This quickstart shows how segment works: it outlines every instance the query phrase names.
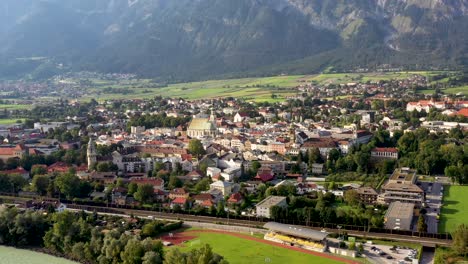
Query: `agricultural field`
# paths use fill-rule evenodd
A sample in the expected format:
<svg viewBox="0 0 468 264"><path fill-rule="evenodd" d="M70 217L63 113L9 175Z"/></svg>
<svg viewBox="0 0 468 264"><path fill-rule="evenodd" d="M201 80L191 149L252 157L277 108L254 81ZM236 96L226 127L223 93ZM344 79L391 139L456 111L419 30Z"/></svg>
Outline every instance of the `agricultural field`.
<svg viewBox="0 0 468 264"><path fill-rule="evenodd" d="M135 98L150 98L155 96L172 97L179 97L192 100L205 98L230 97L243 98L250 101L264 101L273 102L284 101L286 97L297 94L293 88L299 85L307 83L326 84L338 84L354 82L361 82L398 79L405 79L415 74L427 76L439 74L441 72L395 72L393 73L346 73L330 74L277 76L269 77L216 80L171 84L165 87L157 87L148 79L143 79L117 82L107 80L91 79L93 86L90 90L90 92L84 99L90 100L92 98L99 100L126 98L128 99ZM76 80L68 80L72 82L76 82Z"/></svg>
<svg viewBox="0 0 468 264"><path fill-rule="evenodd" d="M453 231L459 225L468 223L468 210L465 208L468 208L468 186L445 186L444 189L443 206L441 210L441 216L439 224L439 232L443 233Z"/></svg>
<svg viewBox="0 0 468 264"><path fill-rule="evenodd" d="M441 89L441 93L442 92L445 94L455 94L460 93L464 95L468 95L468 86L462 86L458 87L453 87L445 89ZM432 89L426 89L422 90L418 90L418 92L426 95L430 95L434 93L434 90Z"/></svg>
<svg viewBox="0 0 468 264"><path fill-rule="evenodd" d="M8 110L29 110L33 108L33 106L32 105L18 104L0 104L0 111L5 109Z"/></svg>
<svg viewBox="0 0 468 264"><path fill-rule="evenodd" d="M232 264L269 263L301 263L328 264L341 263L348 262L346 263L357 262L346 259L342 259L342 261L326 258L313 253L309 254L300 252L277 246L270 245L250 240L227 234L223 234L215 232L199 232L195 229L186 233L182 233L182 235L186 234L190 240L187 241L177 246L182 252L190 251L191 249L199 247L204 244L208 244L212 247L214 252L224 256L227 261ZM255 236L250 236L254 239L260 239Z"/></svg>

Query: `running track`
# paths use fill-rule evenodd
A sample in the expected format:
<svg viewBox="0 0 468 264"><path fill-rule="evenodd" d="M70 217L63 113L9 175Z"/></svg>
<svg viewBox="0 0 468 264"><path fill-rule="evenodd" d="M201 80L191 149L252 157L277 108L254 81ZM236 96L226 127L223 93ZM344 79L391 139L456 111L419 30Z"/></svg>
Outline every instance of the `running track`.
<svg viewBox="0 0 468 264"><path fill-rule="evenodd" d="M190 231L186 231L181 234L211 233L215 233L229 235L240 238L265 244L283 248L300 252L311 255L319 256L319 257L331 259L337 261L344 263L351 264L358 264L359 262L354 261L346 259L332 255L324 253L312 251L296 247L285 245L271 241L266 240L251 236L243 234L225 231L213 230L194 230Z"/></svg>

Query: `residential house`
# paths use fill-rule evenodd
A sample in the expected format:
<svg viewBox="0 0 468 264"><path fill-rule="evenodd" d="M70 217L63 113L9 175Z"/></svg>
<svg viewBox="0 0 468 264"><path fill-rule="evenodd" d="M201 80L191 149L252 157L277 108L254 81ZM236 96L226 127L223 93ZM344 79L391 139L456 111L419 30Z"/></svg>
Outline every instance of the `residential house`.
<svg viewBox="0 0 468 264"><path fill-rule="evenodd" d="M258 169L257 174L254 178L263 182L267 182L272 180L274 178L274 174L271 168L266 166L263 166Z"/></svg>
<svg viewBox="0 0 468 264"><path fill-rule="evenodd" d="M374 189L370 187L361 187L357 189L356 190L360 201L365 204L376 204L378 196L378 194L375 189Z"/></svg>
<svg viewBox="0 0 468 264"><path fill-rule="evenodd" d="M269 196L263 200L256 205L256 213L257 217L262 217L271 218L271 208L275 206L282 207L284 208L288 206L287 205L286 197L278 196Z"/></svg>
<svg viewBox="0 0 468 264"><path fill-rule="evenodd" d="M153 186L154 190L164 190L164 180L160 178L139 177L131 177L129 180L129 182L138 184L139 185L148 184Z"/></svg>
<svg viewBox="0 0 468 264"><path fill-rule="evenodd" d="M394 148L375 148L371 150L371 158L376 159L394 159L394 160L398 159L398 149Z"/></svg>
<svg viewBox="0 0 468 264"><path fill-rule="evenodd" d="M176 198L188 198L190 194L183 188L176 188L169 192L169 198L172 200Z"/></svg>
<svg viewBox="0 0 468 264"><path fill-rule="evenodd" d="M231 194L227 202L229 203L227 204L234 205L238 205L242 203L243 202L243 198L241 194L237 192L232 194Z"/></svg>
<svg viewBox="0 0 468 264"><path fill-rule="evenodd" d="M2 159L5 163L7 159L11 158L15 158L20 159L25 155L28 153L28 148L21 144L19 144L14 147L0 147L0 159Z"/></svg>
<svg viewBox="0 0 468 264"><path fill-rule="evenodd" d="M232 192L233 187L233 183L224 181L217 181L210 184L210 191L217 190L221 192L223 196L229 196Z"/></svg>

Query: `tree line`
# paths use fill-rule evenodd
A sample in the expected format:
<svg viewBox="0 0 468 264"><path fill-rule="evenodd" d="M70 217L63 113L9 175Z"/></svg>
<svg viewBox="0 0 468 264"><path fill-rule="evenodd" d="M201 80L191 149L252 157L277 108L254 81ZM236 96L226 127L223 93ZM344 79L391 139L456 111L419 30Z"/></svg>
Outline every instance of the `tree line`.
<svg viewBox="0 0 468 264"><path fill-rule="evenodd" d="M45 214L41 212L28 210L24 211L14 208L5 208L0 213L0 244L17 247L35 248L47 253L63 257L84 263L97 264L125 263L130 264L186 264L190 263L211 264L227 264L223 257L213 252L209 245L204 245L198 249L194 249L186 253L182 253L176 249L165 252L161 241L152 239L163 232L168 232L181 228L182 222L170 223L162 221L149 221L136 218L131 218L127 221L120 217L112 216L99 216L95 213L89 214L83 212L75 213L67 211L60 213ZM143 231L139 234L130 231L138 229Z"/></svg>

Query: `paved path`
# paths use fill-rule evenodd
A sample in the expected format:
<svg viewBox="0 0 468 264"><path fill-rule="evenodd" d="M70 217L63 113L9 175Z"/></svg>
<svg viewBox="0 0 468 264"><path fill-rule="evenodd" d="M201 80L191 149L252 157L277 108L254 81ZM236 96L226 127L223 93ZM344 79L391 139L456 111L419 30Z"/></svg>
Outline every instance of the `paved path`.
<svg viewBox="0 0 468 264"><path fill-rule="evenodd" d="M224 234L234 236L240 238L265 244L283 248L300 252L311 255L319 256L319 257L331 259L337 261L344 263L351 264L358 264L359 262L346 259L336 256L325 253L317 252L304 249L296 247L285 245L271 241L266 240L251 236L244 234L215 230L194 230L190 231L183 232L186 234L201 233L213 233Z"/></svg>

